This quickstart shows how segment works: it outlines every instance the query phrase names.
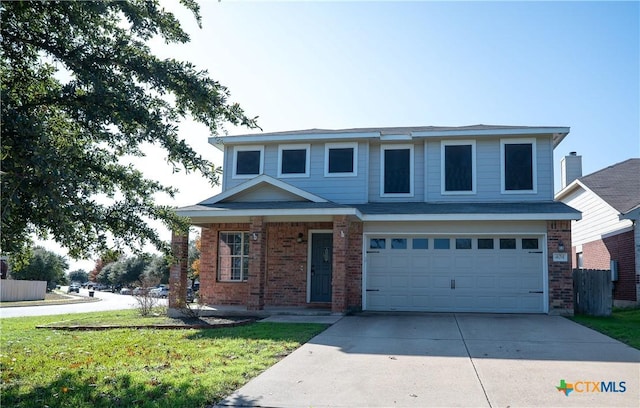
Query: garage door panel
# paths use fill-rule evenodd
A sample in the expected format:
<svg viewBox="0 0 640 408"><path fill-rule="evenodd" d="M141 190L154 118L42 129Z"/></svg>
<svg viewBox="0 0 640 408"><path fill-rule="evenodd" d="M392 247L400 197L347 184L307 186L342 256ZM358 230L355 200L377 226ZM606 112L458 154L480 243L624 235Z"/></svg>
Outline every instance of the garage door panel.
<svg viewBox="0 0 640 408"><path fill-rule="evenodd" d="M516 239L516 249L499 249L500 240L494 238L495 249L478 249L478 240L472 237L472 249L455 249L456 238L469 237L440 237L452 243L450 249L434 249L434 237L422 235L420 246L413 249L411 237L406 238L406 247L382 249L366 253L366 289L371 290L366 292L365 309L372 310L424 311L507 312L543 312L544 293L533 294L529 292L543 290L543 265L544 255L538 251L528 251L520 249L520 238ZM383 238L389 243L399 236L375 236L377 240Z"/></svg>

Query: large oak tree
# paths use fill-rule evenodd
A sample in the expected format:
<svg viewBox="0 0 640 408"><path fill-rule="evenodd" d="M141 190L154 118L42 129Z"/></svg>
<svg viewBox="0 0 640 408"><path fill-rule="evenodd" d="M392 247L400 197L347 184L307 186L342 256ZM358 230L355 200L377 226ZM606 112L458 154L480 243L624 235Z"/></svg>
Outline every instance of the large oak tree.
<svg viewBox="0 0 640 408"><path fill-rule="evenodd" d="M174 195L175 189L144 177L140 171L119 159L124 156L141 156L144 144L160 146L167 152L167 166L203 173L213 184L218 182L217 169L178 136L178 123L186 117L207 125L212 135L221 134L225 124L257 127L255 119L247 117L239 105L228 101L229 91L191 63L155 57L145 42L160 35L166 43L187 43L189 38L174 15L164 10L158 1L25 1L1 3L1 42L0 68L2 124L2 226L1 245L4 252L17 253L27 245L33 235L52 238L67 248L72 257L88 256L120 244L141 247L148 243L167 249L148 220L160 220L170 228L185 227L187 223L177 217L170 207L155 204L153 197L157 192ZM190 10L200 26L199 7L193 0L181 0L182 4Z"/></svg>

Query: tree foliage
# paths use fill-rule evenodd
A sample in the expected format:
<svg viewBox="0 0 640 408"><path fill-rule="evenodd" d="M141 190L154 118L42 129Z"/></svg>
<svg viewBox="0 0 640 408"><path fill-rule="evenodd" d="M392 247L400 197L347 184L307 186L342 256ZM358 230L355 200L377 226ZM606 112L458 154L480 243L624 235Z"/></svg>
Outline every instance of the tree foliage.
<svg viewBox="0 0 640 408"><path fill-rule="evenodd" d="M177 135L180 120L191 118L206 125L214 136L223 132L225 124L257 127L255 119L247 117L239 105L228 101L229 91L191 63L155 57L145 42L158 35L167 43L187 43L189 38L174 15L162 9L158 0L132 0L128 1L91 1L1 2L2 17L0 67L2 126L2 231L1 244L4 252L16 253L28 246L32 234L42 238L52 238L65 247L73 258L86 257L120 245L141 248L148 242L167 252L168 246L148 224L149 220L158 220L171 229L184 229L187 225L170 207L156 204L153 197L157 193L175 194L175 189L146 178L123 158L143 155L143 147L147 144L163 147L168 165L174 169L201 172L214 184L218 183L218 170ZM182 4L190 10L200 25L199 7L193 0L182 0Z"/></svg>
<svg viewBox="0 0 640 408"><path fill-rule="evenodd" d="M89 275L85 270L79 269L77 270L71 271L68 275L68 280L71 282L78 282L83 283L88 281Z"/></svg>
<svg viewBox="0 0 640 408"><path fill-rule="evenodd" d="M31 280L48 281L47 288L53 288L57 284L64 284L68 282L65 273L68 268L68 264L65 258L41 247L36 247L28 257L26 262L16 264L10 275L15 279L22 280Z"/></svg>

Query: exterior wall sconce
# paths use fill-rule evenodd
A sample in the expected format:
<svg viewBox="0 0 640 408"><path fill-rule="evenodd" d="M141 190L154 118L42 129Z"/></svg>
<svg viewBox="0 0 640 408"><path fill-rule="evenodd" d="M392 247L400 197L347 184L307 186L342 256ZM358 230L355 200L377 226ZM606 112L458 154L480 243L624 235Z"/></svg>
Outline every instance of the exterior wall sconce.
<svg viewBox="0 0 640 408"><path fill-rule="evenodd" d="M557 248L559 252L565 252L565 249L564 244L562 240L560 240L559 239Z"/></svg>
<svg viewBox="0 0 640 408"><path fill-rule="evenodd" d="M343 230L340 231L340 235L343 239L345 236L345 234Z"/></svg>
<svg viewBox="0 0 640 408"><path fill-rule="evenodd" d="M258 237L258 234L254 232L253 234L252 232L252 239L255 241L257 241Z"/></svg>
<svg viewBox="0 0 640 408"><path fill-rule="evenodd" d="M296 240L298 244L303 242L303 233L299 233Z"/></svg>

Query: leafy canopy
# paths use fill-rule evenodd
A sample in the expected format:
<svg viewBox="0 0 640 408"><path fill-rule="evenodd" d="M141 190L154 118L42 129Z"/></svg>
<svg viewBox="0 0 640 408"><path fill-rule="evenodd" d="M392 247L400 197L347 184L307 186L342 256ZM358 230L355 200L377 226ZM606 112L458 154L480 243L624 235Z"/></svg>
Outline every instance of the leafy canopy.
<svg viewBox="0 0 640 408"><path fill-rule="evenodd" d="M189 38L174 15L162 9L158 1L129 1L35 2L1 2L1 44L0 65L2 128L2 229L1 244L3 252L18 253L29 245L32 234L42 238L52 238L67 248L73 258L86 257L115 247L126 246L141 248L149 242L166 251L169 245L158 238L156 230L148 225L148 220L159 220L170 229L184 229L188 224L169 207L155 204L154 193L165 193L173 196L177 190L144 177L140 171L119 159L125 156L142 156L144 144L158 145L166 151L168 164L175 170L199 171L214 184L218 184L218 169L192 149L178 134L178 124L182 119L191 118L206 125L214 136L224 132L224 124L257 127L256 118L248 118L239 105L228 102L229 90L190 63L156 58L145 43L154 36L161 36L166 43L187 43ZM200 26L199 6L192 0L181 0L182 4L192 12Z"/></svg>
<svg viewBox="0 0 640 408"><path fill-rule="evenodd" d="M47 281L48 288L55 288L56 284L63 284L67 283L67 277L65 273L68 268L68 264L65 258L41 247L36 247L29 255L27 262L15 264L11 274L14 279L21 280L32 280Z"/></svg>

